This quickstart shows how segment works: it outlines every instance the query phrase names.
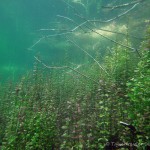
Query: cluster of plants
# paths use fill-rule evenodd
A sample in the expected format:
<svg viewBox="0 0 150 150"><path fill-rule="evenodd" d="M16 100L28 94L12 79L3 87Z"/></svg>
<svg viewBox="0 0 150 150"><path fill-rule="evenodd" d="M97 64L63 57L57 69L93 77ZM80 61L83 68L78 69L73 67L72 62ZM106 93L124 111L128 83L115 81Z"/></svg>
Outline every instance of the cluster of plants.
<svg viewBox="0 0 150 150"><path fill-rule="evenodd" d="M127 87L128 93L129 99L130 97L132 107L130 107L129 112L129 117L134 121L132 121L135 126L139 128L138 129L144 133L149 133L150 128L148 124L149 124L150 118L150 111L149 113L150 107L150 39L149 41L150 35L149 37L150 29L149 27L148 32L147 41L143 42L142 46L141 48L143 49L142 54L143 57L142 57L137 66L135 70L134 69L134 74L127 83ZM149 143L149 134L145 134L143 143ZM141 140L142 136L140 134L138 138L140 144Z"/></svg>
<svg viewBox="0 0 150 150"><path fill-rule="evenodd" d="M49 49L57 51L62 50L60 57L65 58L64 62L57 62L55 67L48 66L45 62L35 57L36 61L34 65L33 71L22 77L21 81L14 85L10 83L0 87L0 149L5 150L84 150L103 150L108 142L121 143L130 143L132 139L129 131L122 127L119 123L121 121L134 125L139 133L136 138L139 150L144 150L146 145L149 144L150 138L149 128L150 92L150 36L150 27L148 30L146 39L141 45L140 50L134 49L135 43L129 40L130 35L109 30L106 31L113 34L117 32L116 40L114 40L115 36L112 38L98 31L100 24L92 23L81 15L85 13L90 18L100 18L99 14L102 12L101 6L109 3L101 0L95 0L91 1L85 0L67 0L71 3L64 2L68 7L68 14L74 13L76 8L84 12L80 14L77 10L76 15L83 21L81 25L72 19L65 16L58 15L61 19L72 20L71 23L64 23L70 27L73 21L73 29L65 32L61 32L63 24L60 25L60 33L55 29L51 29L57 33L49 36L55 36L55 40L51 38L45 42L43 37L31 46L30 50L40 43L44 45L48 43ZM74 34L66 39L71 43L65 44L64 38L56 37L65 34L66 36L69 31ZM110 19L114 21L117 16L112 13L108 12ZM71 62L76 63L84 63L75 68ZM90 32L96 34L96 38L90 36ZM76 31L80 26L83 31ZM108 45L106 51L102 46ZM113 10L115 7L108 6L108 8ZM110 21L102 18L105 23ZM47 56L49 52L42 51ZM119 16L127 14L122 12ZM117 9L121 5L116 5ZM103 38L107 41L105 42L101 39ZM69 56L74 56L72 60ZM41 46L43 51L45 48ZM57 60L59 58L57 52ZM105 29L100 30L105 32ZM77 41L72 40L77 38ZM55 47L52 46L55 42ZM92 44L96 42L95 46ZM100 50L102 55L99 54ZM86 25L84 21L88 23ZM55 59L55 56L51 56ZM74 52L74 50L79 50Z"/></svg>
<svg viewBox="0 0 150 150"><path fill-rule="evenodd" d="M148 131L150 130L149 124L150 88L150 53L149 36L141 47L141 58L138 58L137 53L133 53L128 49L115 44L113 48L109 48L106 56L103 61L103 66L106 70L108 74L99 68L96 63L91 63L78 69L78 70L87 76L84 76L72 70L65 69L61 70L56 70L45 68L38 61L34 67L33 72L23 77L19 83L14 86L10 85L7 85L7 92L1 92L1 104L0 111L2 115L0 117L0 142L2 150L30 150L71 149L92 149L103 149L108 141L121 142L130 142L130 137L126 131L120 126L119 121L123 121L133 125L144 134L137 136L137 140L139 143L139 149L142 149L149 140L150 135ZM126 44L126 40L122 42Z"/></svg>

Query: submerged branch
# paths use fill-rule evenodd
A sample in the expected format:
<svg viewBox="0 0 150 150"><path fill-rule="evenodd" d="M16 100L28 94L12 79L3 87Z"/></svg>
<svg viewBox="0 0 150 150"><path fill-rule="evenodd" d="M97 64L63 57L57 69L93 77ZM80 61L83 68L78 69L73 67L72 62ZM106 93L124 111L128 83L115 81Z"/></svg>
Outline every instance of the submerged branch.
<svg viewBox="0 0 150 150"><path fill-rule="evenodd" d="M69 31L66 29L62 29L50 28L43 28L38 30L39 31Z"/></svg>
<svg viewBox="0 0 150 150"><path fill-rule="evenodd" d="M80 72L75 69L77 68L73 69L72 67L66 66L49 66L44 63L38 58L35 56L33 57L46 68L51 69L63 69L67 68L75 72L88 79L96 83L98 82L93 79Z"/></svg>
<svg viewBox="0 0 150 150"><path fill-rule="evenodd" d="M73 71L88 79L96 83L98 82L96 81L82 73L68 66L66 67Z"/></svg>
<svg viewBox="0 0 150 150"><path fill-rule="evenodd" d="M137 4L133 4L135 5L131 7L131 8L124 12L120 14L115 17L108 20L103 20L105 21L101 20L88 20L85 22L89 21L87 22L94 22L107 23L115 20L125 15L135 8L139 3L135 3Z"/></svg>
<svg viewBox="0 0 150 150"><path fill-rule="evenodd" d="M65 31L65 32L54 34L46 36L46 37L59 36L69 34L75 32L77 29L85 24L85 22L83 23L78 25L72 29L71 30L63 29L54 29L56 28L50 29L40 29L40 31ZM115 31L113 31L106 29L98 28L98 30L106 32L114 33L115 34L119 34L125 36L127 36L137 39L142 40L146 39L143 37L139 37L129 34L127 35L127 34ZM83 29L84 33L89 33L93 31L84 31Z"/></svg>
<svg viewBox="0 0 150 150"><path fill-rule="evenodd" d="M131 37L133 38L142 40L146 38L143 37L137 37L133 35L129 34L127 34L115 31L112 31L105 29L98 28L98 30L99 30L112 33L117 34L118 34Z"/></svg>
<svg viewBox="0 0 150 150"><path fill-rule="evenodd" d="M50 35L47 35L46 38L52 37L65 35L70 34L73 32L71 31L66 31L68 32L58 33Z"/></svg>
<svg viewBox="0 0 150 150"><path fill-rule="evenodd" d="M91 25L89 26L93 26L94 25L90 23L93 22L100 22L107 23L119 18L123 16L124 15L125 15L135 8L139 3L139 2L135 4L133 4L135 5L123 13L118 15L118 16L115 17L111 19L105 21L95 20L88 20L80 15L78 11L72 6L68 3L63 0L67 5L75 10L76 13L77 11L77 14L76 15L82 19L86 20L80 24L70 31L72 31L72 32L79 28L80 27L84 25L91 31L97 34L110 41L121 46L132 50L137 52L138 56L141 57L140 54L137 49L127 46L112 39L111 39L108 37L98 32L91 27L87 26L86 24L88 23Z"/></svg>
<svg viewBox="0 0 150 150"><path fill-rule="evenodd" d="M74 20L70 18L65 16L57 15L57 17L62 17L60 18L66 19L71 22L77 26L78 26L78 23L74 21ZM83 28L81 27L83 26L79 26L79 28L85 32ZM71 30L72 33L74 30Z"/></svg>
<svg viewBox="0 0 150 150"><path fill-rule="evenodd" d="M36 46L39 42L45 38L45 36L41 38L36 42L29 48L28 49L28 50L32 50L32 48Z"/></svg>
<svg viewBox="0 0 150 150"><path fill-rule="evenodd" d="M113 9L125 7L131 5L143 2L145 0L136 0L138 1L129 2L131 3L126 3L121 5L113 6L102 6L102 8L107 8L113 10Z"/></svg>
<svg viewBox="0 0 150 150"><path fill-rule="evenodd" d="M108 20L103 20L105 21L101 20L87 20L81 24L85 24L88 22L94 22L107 23L117 19L128 13L132 10L142 1L144 0L139 0L137 1L135 2L137 3L132 3L135 5L126 11L122 13L115 17ZM77 16L80 15L79 11L67 2L64 0L62 0L65 4L72 8L77 15ZM79 25L81 26L83 25Z"/></svg>
<svg viewBox="0 0 150 150"><path fill-rule="evenodd" d="M33 57L46 68L51 69L63 69L68 67L66 66L59 67L57 66L52 66L54 67L50 66L49 66L44 63L38 58L35 56Z"/></svg>
<svg viewBox="0 0 150 150"><path fill-rule="evenodd" d="M64 0L61 1L64 2L67 6L71 7L74 11L75 12L79 14L80 14L77 9Z"/></svg>
<svg viewBox="0 0 150 150"><path fill-rule="evenodd" d="M91 27L92 26L94 25L92 24L91 23L92 22L88 22L89 21L85 19L87 18L83 18L85 21L86 22L90 23L89 24L91 26L85 25L88 29L94 33L95 33L108 40L116 44L121 46L132 50L137 52L138 56L141 57L140 54L137 49L136 49L132 47L127 46L110 38L98 32ZM80 16L79 15L79 17L80 17Z"/></svg>
<svg viewBox="0 0 150 150"><path fill-rule="evenodd" d="M70 7L77 13L76 15L82 19L84 19L84 22L80 23L82 24L79 24L72 19L68 17L59 15L56 15L61 18L66 19L75 24L76 26L71 30L66 31L61 33L51 34L53 35L48 35L39 39L36 43L32 45L29 49L31 49L41 41L42 39L56 36L60 36L70 34L74 32L78 29L81 28L84 32L85 34L85 29L84 31L83 26L87 28L90 31L95 33L112 42L119 45L132 50L136 51L138 53L139 57L140 55L137 49L124 45L123 44L116 41L98 32L94 29L92 27L93 25L95 29L95 26L91 23L94 22L106 22L104 23L112 21L128 13L136 7L139 3L133 4L135 5L123 13L119 15L114 18L104 21L96 20L89 20L81 16L80 15L78 11L72 6L68 3L64 1L66 0L61 0L65 3ZM105 29L99 29L99 30L107 32L110 32L118 34L127 35L122 33L110 31ZM87 23L90 25L89 27L87 24ZM55 29L52 30L55 31ZM91 58L94 60L92 57Z"/></svg>
<svg viewBox="0 0 150 150"><path fill-rule="evenodd" d="M96 62L101 69L108 75L109 75L105 68L102 67L96 59L85 50L82 48L77 44L73 41L68 38L68 41L75 45L77 47L85 53L91 58L92 58L94 62Z"/></svg>

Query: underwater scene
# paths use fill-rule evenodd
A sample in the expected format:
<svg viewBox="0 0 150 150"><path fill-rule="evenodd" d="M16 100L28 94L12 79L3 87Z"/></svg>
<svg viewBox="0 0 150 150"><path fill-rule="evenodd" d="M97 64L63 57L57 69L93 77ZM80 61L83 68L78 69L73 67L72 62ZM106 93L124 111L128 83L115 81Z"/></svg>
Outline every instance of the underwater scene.
<svg viewBox="0 0 150 150"><path fill-rule="evenodd" d="M17 0L13 1L7 0L1 0L0 5L0 150L150 150L150 0Z"/></svg>

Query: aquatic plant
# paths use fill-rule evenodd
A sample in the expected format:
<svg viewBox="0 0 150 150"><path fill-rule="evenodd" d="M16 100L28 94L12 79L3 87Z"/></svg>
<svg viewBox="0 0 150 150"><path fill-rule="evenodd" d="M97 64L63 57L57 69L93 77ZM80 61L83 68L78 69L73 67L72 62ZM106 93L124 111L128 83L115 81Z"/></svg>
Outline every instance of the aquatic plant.
<svg viewBox="0 0 150 150"><path fill-rule="evenodd" d="M5 127L0 124L3 133L2 142L2 150L13 150L18 149L23 150L62 149L90 149L103 149L108 141L113 140L116 142L130 142L130 137L125 135L122 129L119 125L119 121L124 121L132 123L141 130L148 133L149 101L149 50L144 51L145 47L143 46L140 51L136 51L129 39L130 35L127 27L127 33L122 33L114 31L108 31L106 28L99 31L98 26L93 25L91 20L78 16L84 22L76 24L73 30L69 30L62 33L57 33L54 35L49 35L50 38L60 35L68 35L69 32L74 33L78 29L87 31L93 34L105 38L114 44L112 45L107 45L107 50L103 56L103 57L99 55L99 51L96 51L94 57L85 45L85 47L80 46L73 38L73 36L68 36L67 41L69 41L76 47L72 50L78 49L86 54L84 58L84 64L79 64L77 59L75 60L75 64L70 62L69 51L70 45L63 44L63 47L65 51L65 62L52 65L40 56L35 56L35 62L33 72L25 75L19 83L15 85L15 90L13 87L9 89L4 99L3 107L0 106L0 110L6 118ZM126 10L126 13L121 15L121 16L125 15L136 7L141 1L134 1L132 7ZM116 39L111 39L104 34L104 32L117 33ZM149 141L149 134L146 134L146 136L138 138L140 143ZM31 49L42 40L49 37L43 37L32 46ZM61 18L73 21L75 21L65 16L58 16ZM64 3L73 10L75 8L69 3ZM122 6L114 6L114 10L118 7L124 7L123 3ZM131 3L127 3L128 6L132 5L132 1ZM119 38L123 35L126 38ZM1 108L5 108L2 112ZM140 53L141 58L138 57ZM137 67L137 62L139 62Z"/></svg>
<svg viewBox="0 0 150 150"><path fill-rule="evenodd" d="M128 95L130 99L132 105L133 106L129 108L129 117L131 118L134 125L139 128L139 130L143 132L144 136L145 139L142 139L141 141L141 135L139 135L139 144L140 142L142 146L144 146L142 143L146 142L148 140L149 142L149 130L150 130L149 126L144 126L147 124L149 124L149 118L150 96L149 98L150 92L150 52L149 41L149 37L148 40L145 42L143 44L142 58L138 64L137 68L135 69L134 74L130 80L127 84L128 88ZM149 30L148 33L149 35Z"/></svg>

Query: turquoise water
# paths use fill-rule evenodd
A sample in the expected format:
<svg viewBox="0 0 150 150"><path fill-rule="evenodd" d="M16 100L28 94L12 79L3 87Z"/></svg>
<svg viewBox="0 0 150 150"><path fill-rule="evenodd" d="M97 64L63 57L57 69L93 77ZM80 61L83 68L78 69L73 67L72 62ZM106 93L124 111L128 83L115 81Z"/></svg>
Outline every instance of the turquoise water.
<svg viewBox="0 0 150 150"><path fill-rule="evenodd" d="M92 1L86 0L71 0L65 1L70 3L73 8L69 6L60 0L31 0L33 1L25 0L18 0L12 1L6 0L2 0L0 6L0 74L0 81L6 81L7 79L14 80L25 73L29 70L33 68L33 64L35 60L33 56L37 55L50 64L54 64L58 65L64 62L65 53L69 54L69 59L70 63L77 63L75 62L85 63L85 54L79 50L76 46L67 43L66 36L56 36L40 41L36 46L32 47L40 38L44 36L51 35L58 33L59 31L45 31L39 29L59 29L62 34L61 29L69 30L73 28L78 25L62 17L56 16L59 15L73 19L77 24L81 23L84 19L77 16L76 9L80 15L88 18L89 19L96 19L105 20L113 18L129 9L130 7L119 9L112 10L111 12L107 9L102 9L101 5L102 6L110 5L112 4L119 5L123 2L120 0L113 2L109 0L96 0ZM148 19L148 15L149 13L147 1L145 1L135 8L129 13L111 22L105 23L95 23L97 28L103 27L112 30L123 32L127 32L120 29L128 25L128 32L134 35L139 37L143 36ZM89 51L92 56L94 56L98 53L105 54L106 49L108 45L113 45L112 42L100 36L99 42L97 39L92 41L92 37L83 33L76 32L79 35L72 34L68 34L69 38L73 38L80 46L85 48ZM131 39L132 43L133 41L135 47L138 46L139 40ZM114 35L110 38L119 40L121 37ZM87 32L88 30L84 25L83 27ZM30 50L31 46L33 50Z"/></svg>
<svg viewBox="0 0 150 150"><path fill-rule="evenodd" d="M1 0L0 7L0 150L51 150L55 149L70 150L100 150L114 148L112 144L123 145L133 144L137 145L139 150L144 149L149 144L150 130L149 124L150 80L150 35L150 5L149 0L54 0ZM138 136L139 131L143 134Z"/></svg>

